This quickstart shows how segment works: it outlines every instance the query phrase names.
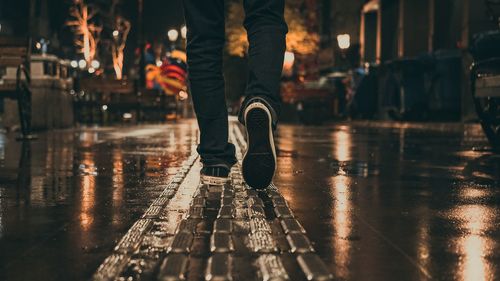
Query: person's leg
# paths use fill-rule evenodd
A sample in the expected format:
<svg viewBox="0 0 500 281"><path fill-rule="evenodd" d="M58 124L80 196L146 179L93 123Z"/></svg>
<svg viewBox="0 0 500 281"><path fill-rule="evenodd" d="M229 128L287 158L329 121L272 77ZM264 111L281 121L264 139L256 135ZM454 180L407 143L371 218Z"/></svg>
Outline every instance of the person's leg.
<svg viewBox="0 0 500 281"><path fill-rule="evenodd" d="M228 120L224 89L222 53L225 41L224 0L184 0L184 6L187 29L187 46L188 68L191 94L200 130L200 142L198 150L204 166L225 165L230 167L236 162L234 145L228 142Z"/></svg>
<svg viewBox="0 0 500 281"><path fill-rule="evenodd" d="M246 126L248 147L243 160L243 176L248 185L254 188L266 188L271 183L276 167L276 153L274 145L273 132L278 121L281 100L280 93L280 82L286 45L287 26L284 19L284 10L285 0L244 0L246 16L244 24L248 34L249 46L249 74L246 91L246 97L241 109L239 119Z"/></svg>
<svg viewBox="0 0 500 281"><path fill-rule="evenodd" d="M246 94L240 113L240 122L244 123L243 113L248 104L257 99L261 99L271 108L273 116L273 125L276 125L280 110L281 105L280 88L280 80L282 72L284 53L286 49L286 34L288 30L287 25L284 19L284 12L285 0L244 0L244 5L246 16L244 23L245 29L247 30L249 43L249 73L245 95Z"/></svg>

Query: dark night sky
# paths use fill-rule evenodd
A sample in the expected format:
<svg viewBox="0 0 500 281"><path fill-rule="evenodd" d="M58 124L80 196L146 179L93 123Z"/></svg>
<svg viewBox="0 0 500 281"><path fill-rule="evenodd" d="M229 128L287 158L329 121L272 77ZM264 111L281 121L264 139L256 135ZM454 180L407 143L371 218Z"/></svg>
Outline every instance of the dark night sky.
<svg viewBox="0 0 500 281"><path fill-rule="evenodd" d="M178 27L182 25L184 21L182 5L182 0L144 0L145 3L144 10L145 35L149 37L154 36L166 36L166 31L173 27Z"/></svg>

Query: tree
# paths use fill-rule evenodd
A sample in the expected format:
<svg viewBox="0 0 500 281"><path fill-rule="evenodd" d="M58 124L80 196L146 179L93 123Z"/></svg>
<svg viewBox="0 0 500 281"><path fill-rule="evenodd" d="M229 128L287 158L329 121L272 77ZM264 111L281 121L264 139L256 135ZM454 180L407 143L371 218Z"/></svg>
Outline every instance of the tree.
<svg viewBox="0 0 500 281"><path fill-rule="evenodd" d="M305 18L301 11L304 0L287 0L286 3L285 14L285 18L289 28L289 31L287 35L287 50L303 56L311 55L317 53L319 45L319 37L318 33L308 30ZM242 5L238 2L233 1L228 3L228 17L226 21L227 45L229 55L242 57L246 56L248 49L248 44L246 31L243 27L244 11Z"/></svg>
<svg viewBox="0 0 500 281"><path fill-rule="evenodd" d="M120 0L113 0L110 12L112 16L113 20L113 29L112 34L113 38L111 46L111 50L113 63L113 66L117 79L120 80L123 78L123 69L124 51L129 33L131 28L131 24L127 19L120 15L116 11L116 6L119 4Z"/></svg>
<svg viewBox="0 0 500 281"><path fill-rule="evenodd" d="M79 53L83 53L85 59L88 65L96 58L97 46L100 39L100 35L102 31L102 26L98 24L94 21L94 17L98 14L98 10L96 7L87 5L84 0L74 0L69 12L70 15L73 19L66 22L67 26L71 27L75 35L75 39L74 41L75 45L78 49Z"/></svg>
<svg viewBox="0 0 500 281"><path fill-rule="evenodd" d="M306 24L306 19L301 11L304 0L286 0L285 18L289 28L289 32L287 35L287 49L290 51L303 56L312 55L318 53L320 39L319 34L315 31L309 30Z"/></svg>

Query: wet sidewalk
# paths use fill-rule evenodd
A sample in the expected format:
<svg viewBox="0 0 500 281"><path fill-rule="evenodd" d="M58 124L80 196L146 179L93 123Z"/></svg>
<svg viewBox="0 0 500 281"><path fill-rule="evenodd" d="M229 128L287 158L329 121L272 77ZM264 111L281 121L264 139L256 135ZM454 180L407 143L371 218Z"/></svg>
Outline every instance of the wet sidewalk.
<svg viewBox="0 0 500 281"><path fill-rule="evenodd" d="M191 123L172 125L131 127L93 128L51 132L39 135L40 139L24 147L11 136L0 138L0 280L88 280L135 220L141 217L147 207L163 190L162 185L167 183L178 171L182 163L190 154L192 140L196 138L197 133Z"/></svg>
<svg viewBox="0 0 500 281"><path fill-rule="evenodd" d="M385 123L358 123L320 127L281 126L277 137L279 167L275 180L276 188L257 193L244 188L236 166L233 171L231 184L219 189L197 185L197 161L192 149L198 135L192 121L174 125L83 129L46 133L28 147L23 147L9 136L0 138L0 280L87 280L93 277L102 278L131 277L135 280L165 279L214 280L270 280L279 276L294 280L314 279L357 280L494 280L500 278L500 223L499 158L482 149L486 144L479 127L447 124L420 125ZM233 128L233 139L238 140L239 148L244 149L241 132Z"/></svg>

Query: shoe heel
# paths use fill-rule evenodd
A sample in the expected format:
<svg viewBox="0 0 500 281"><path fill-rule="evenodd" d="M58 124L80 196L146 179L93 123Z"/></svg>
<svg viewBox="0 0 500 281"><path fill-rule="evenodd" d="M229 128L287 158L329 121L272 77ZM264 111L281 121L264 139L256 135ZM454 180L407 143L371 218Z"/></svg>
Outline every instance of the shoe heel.
<svg viewBox="0 0 500 281"><path fill-rule="evenodd" d="M256 105L252 104L250 108L245 113L245 121L247 133L247 147L248 147L243 160L243 176L246 183L251 187L257 189L262 189L268 187L272 181L276 167L276 160L270 113L264 105Z"/></svg>

